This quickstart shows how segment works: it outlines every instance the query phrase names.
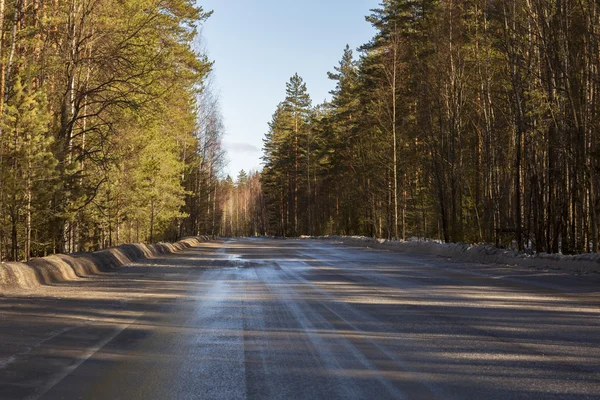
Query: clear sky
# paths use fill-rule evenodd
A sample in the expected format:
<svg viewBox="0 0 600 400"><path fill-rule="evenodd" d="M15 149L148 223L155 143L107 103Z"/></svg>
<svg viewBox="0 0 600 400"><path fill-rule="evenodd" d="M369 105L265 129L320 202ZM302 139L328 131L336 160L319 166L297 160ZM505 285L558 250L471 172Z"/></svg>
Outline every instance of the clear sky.
<svg viewBox="0 0 600 400"><path fill-rule="evenodd" d="M375 30L363 18L379 5L380 0L196 0L205 11L214 10L214 14L208 19L202 30L203 43L211 60L215 61L215 90L219 95L226 131L224 143L230 161L227 170L235 180L240 169L255 170L260 169L263 138L268 129L268 123L278 103L285 99L285 83L296 71L305 81L314 106L329 97L328 92L334 88L334 82L327 79L327 72L332 71L342 57L344 47L348 44L353 50L372 39Z"/></svg>

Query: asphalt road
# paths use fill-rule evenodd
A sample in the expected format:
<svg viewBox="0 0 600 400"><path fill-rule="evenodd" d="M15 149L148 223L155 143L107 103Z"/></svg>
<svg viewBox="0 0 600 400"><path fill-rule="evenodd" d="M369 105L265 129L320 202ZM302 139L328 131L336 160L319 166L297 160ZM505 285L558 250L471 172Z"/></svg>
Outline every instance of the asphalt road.
<svg viewBox="0 0 600 400"><path fill-rule="evenodd" d="M37 294L15 300L4 298L0 312L5 329L4 344L20 332L37 329L39 343L21 348L18 354L0 358L0 398L83 399L365 399L575 399L600 398L600 279L533 270L460 264L441 258L409 255L309 240L242 239L213 243L173 256L167 256L132 266L93 282L69 284L78 288L65 297L57 296L64 287L53 288L52 295Z"/></svg>

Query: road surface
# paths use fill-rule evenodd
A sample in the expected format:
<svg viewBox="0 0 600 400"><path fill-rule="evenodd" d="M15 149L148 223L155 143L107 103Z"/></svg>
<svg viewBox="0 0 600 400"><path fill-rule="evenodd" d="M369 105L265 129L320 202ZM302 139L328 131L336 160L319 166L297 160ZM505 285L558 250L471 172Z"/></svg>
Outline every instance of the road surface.
<svg viewBox="0 0 600 400"><path fill-rule="evenodd" d="M174 255L148 260L95 279L61 285L23 297L0 299L0 399L263 399L575 399L600 398L600 279L514 268L459 264L439 257L409 255L309 240L239 239L212 243Z"/></svg>

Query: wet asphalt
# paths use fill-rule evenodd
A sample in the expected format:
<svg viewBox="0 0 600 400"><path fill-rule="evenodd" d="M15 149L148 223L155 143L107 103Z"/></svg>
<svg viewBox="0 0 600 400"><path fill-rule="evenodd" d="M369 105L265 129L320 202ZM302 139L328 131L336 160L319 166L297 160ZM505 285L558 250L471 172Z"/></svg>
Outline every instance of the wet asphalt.
<svg viewBox="0 0 600 400"><path fill-rule="evenodd" d="M139 285L160 285L153 288L156 299L117 322L72 327L0 367L0 399L26 398L61 399L453 399L600 399L600 279L596 276L577 276L532 269L460 264L438 257L409 255L309 240L237 239L192 249L178 255L155 259L119 272L121 279L139 280ZM144 270L143 275L128 275Z"/></svg>

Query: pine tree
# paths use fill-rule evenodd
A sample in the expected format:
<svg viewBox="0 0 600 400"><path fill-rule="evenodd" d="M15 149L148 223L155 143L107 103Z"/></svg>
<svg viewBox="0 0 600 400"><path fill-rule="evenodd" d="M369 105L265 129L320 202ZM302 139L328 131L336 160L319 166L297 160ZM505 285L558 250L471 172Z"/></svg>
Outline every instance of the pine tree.
<svg viewBox="0 0 600 400"><path fill-rule="evenodd" d="M308 145L303 149L300 148L300 141L302 136L302 141L308 143L307 139L308 131L306 126L310 111L311 101L305 84L302 78L296 73L290 79L286 86L286 98L284 104L285 111L292 117L292 126L290 127L293 133L293 156L294 160L293 183L293 203L291 206L293 211L292 230L292 235L298 235L300 231L299 222L299 206L301 175L301 154L303 150L308 154Z"/></svg>
<svg viewBox="0 0 600 400"><path fill-rule="evenodd" d="M45 195L52 189L52 180L56 163L51 151L52 138L48 136L48 117L44 94L23 85L20 76L17 76L8 101L5 106L2 124L2 130L6 145L0 159L0 174L3 178L2 191L3 197L1 215L8 216L11 229L11 243L10 260L29 259L32 253L32 232L34 228L34 215L43 211Z"/></svg>
<svg viewBox="0 0 600 400"><path fill-rule="evenodd" d="M321 123L331 124L332 134L327 136L326 146L330 149L328 153L327 162L331 167L326 174L329 184L334 190L336 215L347 215L341 219L347 221L353 220L350 215L362 214L365 203L360 195L351 189L360 187L363 169L359 158L361 145L358 133L358 126L360 115L358 68L357 64L353 57L353 52L347 44L342 58L334 73L328 72L328 78L336 82L336 88L331 91L332 99L327 106L328 120ZM347 233L358 231L358 227L353 224L344 224L343 231ZM341 233L338 226L335 233ZM345 192L349 194L345 196L339 195Z"/></svg>

